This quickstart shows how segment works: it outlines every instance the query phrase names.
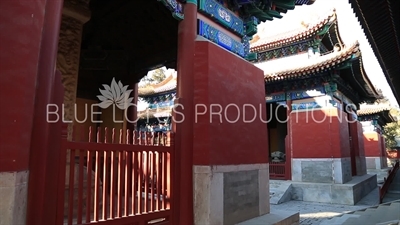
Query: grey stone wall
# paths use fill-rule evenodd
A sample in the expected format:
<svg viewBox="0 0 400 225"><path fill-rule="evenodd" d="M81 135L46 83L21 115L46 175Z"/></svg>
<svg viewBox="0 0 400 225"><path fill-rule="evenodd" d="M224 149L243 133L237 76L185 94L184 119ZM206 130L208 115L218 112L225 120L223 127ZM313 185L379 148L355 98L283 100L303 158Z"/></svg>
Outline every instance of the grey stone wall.
<svg viewBox="0 0 400 225"><path fill-rule="evenodd" d="M342 182L339 183L345 183L351 180L352 178L352 172L351 159L349 158L342 158L341 162L342 172Z"/></svg>
<svg viewBox="0 0 400 225"><path fill-rule="evenodd" d="M354 205L369 193L375 189L377 185L376 175L372 175L366 174L367 175L360 176L345 184L312 183L294 182L292 184L292 200L315 202L349 205Z"/></svg>
<svg viewBox="0 0 400 225"><path fill-rule="evenodd" d="M348 182L352 179L351 166L351 162L350 158L337 158L329 159L293 159L292 164L292 180L298 182L323 183L338 183L340 184Z"/></svg>
<svg viewBox="0 0 400 225"><path fill-rule="evenodd" d="M194 215L195 225L202 225L206 224L219 225L225 225L235 224L269 213L269 204L270 200L269 191L269 164L247 164L245 165L194 166Z"/></svg>
<svg viewBox="0 0 400 225"><path fill-rule="evenodd" d="M229 172L224 174L224 180L223 184L224 194L224 224L232 224L259 216L259 178L258 170L253 170L249 171Z"/></svg>
<svg viewBox="0 0 400 225"><path fill-rule="evenodd" d="M301 164L301 169L302 181L305 182L312 182L329 183L333 182L332 169L333 171L332 164L333 163L326 161L303 161Z"/></svg>

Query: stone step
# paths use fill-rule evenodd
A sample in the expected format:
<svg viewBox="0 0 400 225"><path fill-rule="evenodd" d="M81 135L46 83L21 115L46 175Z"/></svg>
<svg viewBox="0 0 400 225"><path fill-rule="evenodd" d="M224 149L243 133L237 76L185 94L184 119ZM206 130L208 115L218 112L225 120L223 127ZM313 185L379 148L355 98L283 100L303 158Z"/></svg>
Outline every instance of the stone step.
<svg viewBox="0 0 400 225"><path fill-rule="evenodd" d="M363 216L364 214L365 216L365 211L363 210L361 211L357 211L352 214L357 215Z"/></svg>
<svg viewBox="0 0 400 225"><path fill-rule="evenodd" d="M334 218L325 220L320 223L320 225L331 225L342 224L347 220L350 218L356 218L360 217L360 215L348 214L343 214L343 215L335 217Z"/></svg>
<svg viewBox="0 0 400 225"><path fill-rule="evenodd" d="M376 208L368 208L367 210L354 212L353 215L357 215L360 217L350 217L345 220L341 220L337 219L336 222L338 222L339 223L334 223L335 221L332 221L332 225L333 224L352 225L357 224L373 224L373 225L387 221L393 221L400 220L400 202L396 202L386 205L381 205Z"/></svg>
<svg viewBox="0 0 400 225"><path fill-rule="evenodd" d="M238 224L236 225L286 225L290 225L299 224L300 219L299 214L298 212L283 211L273 210L268 214L245 221Z"/></svg>
<svg viewBox="0 0 400 225"><path fill-rule="evenodd" d="M375 213L378 215L382 215L386 213L386 212L389 208L391 206L387 205L379 205L381 206L377 206L379 207L377 208Z"/></svg>
<svg viewBox="0 0 400 225"><path fill-rule="evenodd" d="M275 181L271 180L270 183L270 204L274 204L275 205L283 203L291 200L292 196L291 194L292 188L292 186L290 182L288 181Z"/></svg>
<svg viewBox="0 0 400 225"><path fill-rule="evenodd" d="M392 221L387 221L380 223L375 224L377 225L400 225L400 220L394 220Z"/></svg>

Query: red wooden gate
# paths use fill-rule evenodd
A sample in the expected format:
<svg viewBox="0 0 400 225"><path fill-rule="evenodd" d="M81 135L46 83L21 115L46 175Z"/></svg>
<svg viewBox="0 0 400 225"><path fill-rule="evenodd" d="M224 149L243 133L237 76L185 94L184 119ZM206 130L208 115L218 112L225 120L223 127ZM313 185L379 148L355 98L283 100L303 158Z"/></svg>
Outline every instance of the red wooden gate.
<svg viewBox="0 0 400 225"><path fill-rule="evenodd" d="M174 138L172 133L158 133L123 131L103 129L99 128L96 132L89 131L89 142L67 141L65 129L62 141L62 151L59 164L60 170L58 188L57 224L102 224L106 225L119 224L135 224L139 225L150 224L171 224L171 208L172 186L171 182L173 171L172 161L174 152Z"/></svg>
<svg viewBox="0 0 400 225"><path fill-rule="evenodd" d="M269 165L269 175L270 179L281 180L291 180L291 150L288 136L285 137L286 156L284 161L282 162L270 162Z"/></svg>

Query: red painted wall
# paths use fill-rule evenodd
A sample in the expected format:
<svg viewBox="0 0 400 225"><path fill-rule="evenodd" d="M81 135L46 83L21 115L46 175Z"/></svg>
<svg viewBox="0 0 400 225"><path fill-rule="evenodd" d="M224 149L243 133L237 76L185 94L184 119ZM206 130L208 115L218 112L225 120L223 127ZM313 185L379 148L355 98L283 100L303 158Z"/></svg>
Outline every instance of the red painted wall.
<svg viewBox="0 0 400 225"><path fill-rule="evenodd" d="M381 152L381 141L380 134L376 133L378 132L364 132L364 141L365 155L368 157L379 157L382 155Z"/></svg>
<svg viewBox="0 0 400 225"><path fill-rule="evenodd" d="M222 165L243 164L268 163L268 142L267 127L266 123L260 122L266 120L265 87L262 71L250 63L208 41L197 41L196 44L194 76L194 104L205 104L208 110L204 115L198 115L205 111L204 107L197 107L198 114L197 119L195 113L194 136L194 165ZM213 115L210 121L210 110L211 104L220 104L222 107L222 119L217 115ZM227 106L232 103L235 104L240 108L240 117L237 109L233 107L228 107L226 111L226 118L224 112ZM246 114L245 119L250 120L256 115L254 122L245 123L243 119L243 110ZM245 104L251 104L257 109L255 113L251 107L244 110L242 107ZM238 121L234 123L229 123L228 120L236 120L238 117ZM218 112L220 108L214 107L213 111Z"/></svg>
<svg viewBox="0 0 400 225"><path fill-rule="evenodd" d="M381 149L382 157L387 157L386 146L386 144L385 139L383 135L380 135L381 140L380 138L381 144Z"/></svg>
<svg viewBox="0 0 400 225"><path fill-rule="evenodd" d="M362 125L361 123L357 121L357 129L358 145L358 152L360 157L365 157L365 147L363 131Z"/></svg>
<svg viewBox="0 0 400 225"><path fill-rule="evenodd" d="M39 55L43 24L45 4L46 0L33 0L28 2L19 0L6 0L0 2L0 75L0 99L1 103L0 112L0 171L19 171L28 169L31 136L35 98L37 76ZM35 131L40 132L40 129Z"/></svg>
<svg viewBox="0 0 400 225"><path fill-rule="evenodd" d="M364 138L363 134L362 125L359 121L355 121L355 122L350 123L350 129L354 151L354 155L355 159L353 160L352 161L353 171L354 175L364 175L366 172L365 168L366 164L365 157L364 142Z"/></svg>
<svg viewBox="0 0 400 225"><path fill-rule="evenodd" d="M325 109L321 110L317 110L305 112L299 112L295 111L290 114L290 125L291 143L293 155L291 156L294 158L329 158L333 157L335 158L350 157L350 153L349 132L347 120L347 114L337 109ZM340 122L340 118L342 118L342 122Z"/></svg>

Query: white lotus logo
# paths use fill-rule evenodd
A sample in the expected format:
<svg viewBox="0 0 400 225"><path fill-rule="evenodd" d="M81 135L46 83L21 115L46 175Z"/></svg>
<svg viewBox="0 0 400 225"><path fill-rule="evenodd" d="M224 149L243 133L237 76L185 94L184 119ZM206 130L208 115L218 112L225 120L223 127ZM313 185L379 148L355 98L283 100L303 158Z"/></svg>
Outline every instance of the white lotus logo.
<svg viewBox="0 0 400 225"><path fill-rule="evenodd" d="M103 108L103 109L107 108L112 104L116 105L119 109L123 110L128 108L130 102L131 103L133 99L134 98L129 98L130 93L134 90L128 90L128 85L124 86L123 85L120 80L118 84L113 77L112 83L111 81L111 86L105 85L103 83L104 90L99 89L99 90L102 95L97 96L100 101L99 107Z"/></svg>

